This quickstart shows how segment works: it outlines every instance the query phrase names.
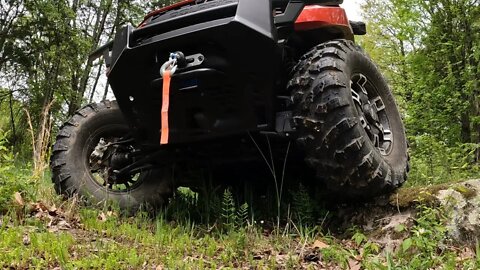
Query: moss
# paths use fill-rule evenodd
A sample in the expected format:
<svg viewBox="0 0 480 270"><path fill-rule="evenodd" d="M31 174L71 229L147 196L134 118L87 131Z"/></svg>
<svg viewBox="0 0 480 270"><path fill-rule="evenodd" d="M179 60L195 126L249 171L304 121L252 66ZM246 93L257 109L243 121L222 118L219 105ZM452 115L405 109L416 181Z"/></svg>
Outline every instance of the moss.
<svg viewBox="0 0 480 270"><path fill-rule="evenodd" d="M403 188L397 191L397 193L391 195L389 199L389 203L393 206L403 208L411 207L420 203L433 206L438 204L438 200L435 195L441 190L444 190L450 187L446 184L441 184L424 187L419 187Z"/></svg>
<svg viewBox="0 0 480 270"><path fill-rule="evenodd" d="M420 203L428 205L437 205L439 201L436 196L440 190L446 190L450 188L460 193L467 201L477 195L477 191L462 184L453 185L443 184L434 185L425 187L419 187L403 188L398 190L397 193L391 195L389 199L389 203L393 206L403 208L407 208L416 205Z"/></svg>
<svg viewBox="0 0 480 270"><path fill-rule="evenodd" d="M471 188L464 186L466 185L456 185L458 186L454 186L453 189L461 194L467 200L468 200L477 195L477 191L473 189L469 189Z"/></svg>

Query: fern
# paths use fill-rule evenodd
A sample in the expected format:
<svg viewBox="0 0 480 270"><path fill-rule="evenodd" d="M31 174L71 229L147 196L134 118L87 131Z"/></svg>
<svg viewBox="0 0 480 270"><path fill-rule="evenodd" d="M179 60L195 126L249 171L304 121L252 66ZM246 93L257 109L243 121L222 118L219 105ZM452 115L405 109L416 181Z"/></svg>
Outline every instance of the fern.
<svg viewBox="0 0 480 270"><path fill-rule="evenodd" d="M300 183L298 191L291 192L292 194L292 204L293 216L295 217L296 221L300 223L300 225L306 225L313 224L314 220L314 202L311 198L306 188Z"/></svg>
<svg viewBox="0 0 480 270"><path fill-rule="evenodd" d="M247 203L245 203L241 205L237 211L237 224L240 228L241 227L245 226L248 222L249 211L249 207Z"/></svg>
<svg viewBox="0 0 480 270"><path fill-rule="evenodd" d="M197 208L198 204L198 194L192 191L191 189L183 187L179 187L172 198L166 210L166 215L167 217L176 221L188 221L192 219L191 210Z"/></svg>
<svg viewBox="0 0 480 270"><path fill-rule="evenodd" d="M223 194L222 207L222 214L221 214L223 225L227 230L233 230L235 227L237 223L237 219L236 210L234 199L232 194L230 190L226 189Z"/></svg>

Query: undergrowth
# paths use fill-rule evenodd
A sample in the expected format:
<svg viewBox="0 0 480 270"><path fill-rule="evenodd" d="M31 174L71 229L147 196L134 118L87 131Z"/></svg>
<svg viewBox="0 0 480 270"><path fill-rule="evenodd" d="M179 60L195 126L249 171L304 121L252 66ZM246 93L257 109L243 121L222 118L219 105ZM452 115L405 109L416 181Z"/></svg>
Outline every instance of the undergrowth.
<svg viewBox="0 0 480 270"><path fill-rule="evenodd" d="M21 269L51 269L57 267L63 269L252 269L479 269L480 247L467 249L450 245L444 241L445 230L443 210L433 207L419 205L418 213L412 226L400 226L394 229L405 236L395 248L387 248L384 243L374 242L360 230L356 229L348 237L331 234L323 225L329 215L312 196L306 186L290 187L286 190L280 218L275 203L269 215L259 212L260 207L240 201L232 189L207 189L208 197L187 188L180 188L164 211L156 216L141 212L133 217L122 216L117 208L110 206L98 210L83 206L76 197L65 201L53 192L48 175L39 178L32 177L28 164L18 165L6 145L4 137L0 138L0 268Z"/></svg>
<svg viewBox="0 0 480 270"><path fill-rule="evenodd" d="M472 143L459 143L454 146L450 146L445 142L439 141L432 136L426 135L420 136L413 136L409 138L411 145L410 153L411 159L411 169L408 180L406 183L407 186L421 186L430 185L453 182L475 178L480 178L480 164L478 158L478 153L480 150L480 145Z"/></svg>
<svg viewBox="0 0 480 270"><path fill-rule="evenodd" d="M400 226L394 229L407 235L395 249L387 249L384 244L371 241L368 236L358 229L348 238L335 236L321 228L312 216L312 212L295 212L304 202L307 207L311 202L303 189L292 192L296 206L291 207L291 219L276 229L274 220L269 224L260 222L250 215L250 206L235 202L231 190L227 189L220 195L219 216L214 223L197 223L187 213L195 211L200 196L187 189L177 193L166 212L155 217L145 213L139 213L133 217L122 216L116 208L94 209L79 205L78 200L72 199L65 201L54 195L46 193L37 193L34 201L42 201L44 195L49 203L39 206L35 203L23 208L23 213L12 209L0 217L0 268L25 269L29 268L94 269L137 269L141 268L174 269L216 269L220 268L235 269L243 268L266 269L347 269L351 267L362 267L352 269L475 269L479 266L478 255L479 248L468 256L462 255L461 249L444 243L445 227L442 222L445 218L441 209L421 206L413 227ZM38 183L47 186L48 178ZM10 205L16 205L15 200L11 199ZM298 216L294 221L293 216Z"/></svg>

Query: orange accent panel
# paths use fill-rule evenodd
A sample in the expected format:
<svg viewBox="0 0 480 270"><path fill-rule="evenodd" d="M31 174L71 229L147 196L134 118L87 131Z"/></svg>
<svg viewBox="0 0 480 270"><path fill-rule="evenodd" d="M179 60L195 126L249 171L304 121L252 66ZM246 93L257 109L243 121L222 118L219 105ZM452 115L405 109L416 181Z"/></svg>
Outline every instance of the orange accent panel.
<svg viewBox="0 0 480 270"><path fill-rule="evenodd" d="M162 105L161 112L161 133L160 144L163 145L168 144L169 138L169 131L168 114L169 110L170 90L171 74L169 70L166 70L163 75Z"/></svg>
<svg viewBox="0 0 480 270"><path fill-rule="evenodd" d="M181 7L189 4L195 1L196 0L185 0L178 2L169 6L164 7L157 10L155 10L149 13L145 16L143 21L140 25L139 27L143 27L146 20L151 17L158 14L163 12Z"/></svg>
<svg viewBox="0 0 480 270"><path fill-rule="evenodd" d="M295 31L304 31L309 30L316 29L327 26L339 26L346 27L350 28L350 24L344 9L340 7L335 7L315 5L306 6L300 14L295 23Z"/></svg>

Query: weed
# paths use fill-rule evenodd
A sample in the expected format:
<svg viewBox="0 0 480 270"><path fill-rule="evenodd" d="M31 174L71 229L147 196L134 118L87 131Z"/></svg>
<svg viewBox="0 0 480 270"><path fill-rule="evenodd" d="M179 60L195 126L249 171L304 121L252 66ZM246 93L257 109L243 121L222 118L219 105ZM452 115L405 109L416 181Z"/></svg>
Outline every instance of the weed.
<svg viewBox="0 0 480 270"><path fill-rule="evenodd" d="M300 184L297 191L292 191L292 208L294 215L294 220L302 226L312 225L314 222L314 218L315 202L311 198L306 188L301 184Z"/></svg>

